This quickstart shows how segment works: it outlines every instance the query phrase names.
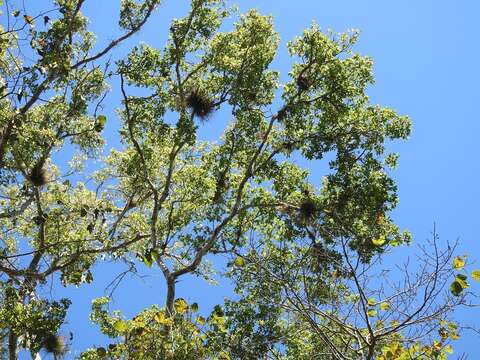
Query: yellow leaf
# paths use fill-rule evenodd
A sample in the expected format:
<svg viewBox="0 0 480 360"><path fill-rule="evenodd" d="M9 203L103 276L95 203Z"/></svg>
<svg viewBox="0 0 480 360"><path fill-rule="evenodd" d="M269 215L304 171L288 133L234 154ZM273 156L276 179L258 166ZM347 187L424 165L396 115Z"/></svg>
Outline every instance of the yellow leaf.
<svg viewBox="0 0 480 360"><path fill-rule="evenodd" d="M471 275L473 280L478 281L480 281L480 270L474 270Z"/></svg>
<svg viewBox="0 0 480 360"><path fill-rule="evenodd" d="M376 299L372 298L369 298L368 301L368 305L371 306L375 306L376 304Z"/></svg>
<svg viewBox="0 0 480 360"><path fill-rule="evenodd" d="M159 312L155 314L154 319L156 322L163 325L167 323L169 319L167 318L163 312Z"/></svg>
<svg viewBox="0 0 480 360"><path fill-rule="evenodd" d="M449 322L447 326L450 331L456 331L458 329L458 325L454 322Z"/></svg>
<svg viewBox="0 0 480 360"><path fill-rule="evenodd" d="M231 358L227 352L222 351L219 355L219 359L224 360L230 360Z"/></svg>
<svg viewBox="0 0 480 360"><path fill-rule="evenodd" d="M124 320L118 319L113 325L114 329L119 332L122 333L126 331L127 329L127 324Z"/></svg>
<svg viewBox="0 0 480 360"><path fill-rule="evenodd" d="M175 301L175 305L174 303L175 310L177 313L184 314L188 309L188 305L186 301L184 299L180 298L176 300Z"/></svg>
<svg viewBox="0 0 480 360"><path fill-rule="evenodd" d="M456 270L460 270L465 266L465 262L463 258L458 256L456 258L455 256L453 263L455 271Z"/></svg>
<svg viewBox="0 0 480 360"><path fill-rule="evenodd" d="M453 347L451 345L447 345L444 349L444 351L448 354L452 354L453 352Z"/></svg>
<svg viewBox="0 0 480 360"><path fill-rule="evenodd" d="M369 317L375 317L377 315L377 311L374 309L370 309L367 313Z"/></svg>
<svg viewBox="0 0 480 360"><path fill-rule="evenodd" d="M450 336L451 339L453 340L457 340L461 337L456 333L451 333Z"/></svg>
<svg viewBox="0 0 480 360"><path fill-rule="evenodd" d="M457 274L455 280L456 278L456 282L460 283L462 289L466 289L470 286L469 285L467 281L467 276L466 276L462 274Z"/></svg>
<svg viewBox="0 0 480 360"><path fill-rule="evenodd" d="M390 308L390 304L387 302L382 302L380 305L380 309L383 311L388 311Z"/></svg>
<svg viewBox="0 0 480 360"><path fill-rule="evenodd" d="M385 244L386 240L385 236L382 236L378 238L372 239L372 243L377 246L381 246L381 245Z"/></svg>
<svg viewBox="0 0 480 360"><path fill-rule="evenodd" d="M245 261L243 257L238 256L235 260L234 262L235 266L239 267L243 267L245 265Z"/></svg>
<svg viewBox="0 0 480 360"><path fill-rule="evenodd" d="M206 321L204 317L200 316L198 316L197 321L198 324L203 325L207 322Z"/></svg>
<svg viewBox="0 0 480 360"><path fill-rule="evenodd" d="M449 335L448 331L445 330L447 329L441 328L440 327L439 331L438 331L440 336L443 341L447 340L449 336Z"/></svg>

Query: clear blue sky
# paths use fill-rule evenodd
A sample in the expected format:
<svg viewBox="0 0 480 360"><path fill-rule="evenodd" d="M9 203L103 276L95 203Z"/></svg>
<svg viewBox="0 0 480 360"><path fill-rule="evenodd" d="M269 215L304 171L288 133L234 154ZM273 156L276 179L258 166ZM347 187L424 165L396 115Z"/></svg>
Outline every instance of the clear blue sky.
<svg viewBox="0 0 480 360"><path fill-rule="evenodd" d="M308 0L236 0L242 11L255 6L263 13L273 15L276 27L281 36L282 44L275 66L286 76L290 63L284 44L315 20L324 29L330 28L339 32L349 28L358 28L362 32L356 51L374 58L376 83L369 91L372 102L392 107L402 114L409 115L413 122L413 134L408 142L392 145L401 155L399 168L393 173L399 185L400 205L393 215L401 228L409 229L414 234L414 243L421 243L430 236L435 221L441 240L461 240L461 253L467 253L480 264L480 248L477 231L480 199L480 163L478 159L478 136L480 129L477 108L480 101L480 75L478 69L480 55L478 19L480 12L480 2L476 0L410 0L396 1L374 0L344 0L330 1ZM89 335L88 313L91 299L103 295L104 286L114 277L114 268L102 266L95 273L98 285L65 290L74 300L65 331L72 329L75 333L73 348L84 348L101 339ZM147 271L150 277L142 281L134 278L126 279L117 290L113 307L122 309L128 316L153 303L164 303L164 285L160 274ZM166 0L144 30L128 44L143 41L155 46L163 46L171 17L184 15L189 0ZM119 0L86 0L86 14L91 20L91 29L96 32L100 44L104 44L118 33L117 25ZM205 309L220 301L230 292L228 285L210 287L198 281L183 280L179 285L178 296L198 301ZM473 359L480 358L479 338L472 334L466 334L456 345L456 355L463 351ZM480 310L461 310L460 318L471 323L480 318ZM119 104L118 94L112 94L107 100L109 119L114 118L114 110ZM106 131L110 146L116 145L116 133ZM121 56L130 46L122 46L114 55ZM480 293L480 286L472 284L473 288Z"/></svg>

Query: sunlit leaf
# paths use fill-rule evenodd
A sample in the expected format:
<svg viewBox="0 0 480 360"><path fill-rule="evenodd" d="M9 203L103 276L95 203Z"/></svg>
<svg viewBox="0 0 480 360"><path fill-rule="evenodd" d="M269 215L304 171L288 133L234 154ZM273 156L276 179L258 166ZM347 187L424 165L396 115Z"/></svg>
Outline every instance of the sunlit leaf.
<svg viewBox="0 0 480 360"><path fill-rule="evenodd" d="M188 305L186 301L184 299L180 298L178 299L175 300L174 308L175 306L175 311L180 314L184 314L188 309Z"/></svg>
<svg viewBox="0 0 480 360"><path fill-rule="evenodd" d="M114 329L119 332L122 333L124 333L127 329L127 324L124 320L118 319L113 325Z"/></svg>
<svg viewBox="0 0 480 360"><path fill-rule="evenodd" d="M380 303L380 309L383 311L388 311L390 308L390 304L387 302L384 302Z"/></svg>
<svg viewBox="0 0 480 360"><path fill-rule="evenodd" d="M449 330L452 331L456 331L458 327L456 323L452 322L450 322L449 324L448 322L448 326L447 324Z"/></svg>
<svg viewBox="0 0 480 360"><path fill-rule="evenodd" d="M456 281L459 282L463 289L467 289L469 286L469 284L467 282L467 276L463 274L457 274L456 277Z"/></svg>
<svg viewBox="0 0 480 360"><path fill-rule="evenodd" d="M461 337L457 334L459 333L451 333L450 336L451 339L453 340L457 340Z"/></svg>
<svg viewBox="0 0 480 360"><path fill-rule="evenodd" d="M478 281L480 281L480 270L475 270L473 271L472 271L471 275L473 280Z"/></svg>
<svg viewBox="0 0 480 360"><path fill-rule="evenodd" d="M385 244L386 240L387 239L383 236L380 237L372 239L372 243L377 246L381 246L381 245Z"/></svg>
<svg viewBox="0 0 480 360"><path fill-rule="evenodd" d="M458 256L456 257L455 257L453 261L454 269L456 270L460 270L465 266L465 262L463 258Z"/></svg>
<svg viewBox="0 0 480 360"><path fill-rule="evenodd" d="M159 312L156 313L154 317L155 322L162 325L167 325L171 323L172 319L167 317L166 317L164 312L159 311Z"/></svg>
<svg viewBox="0 0 480 360"><path fill-rule="evenodd" d="M231 359L230 355L227 352L223 351L219 354L219 360L231 360Z"/></svg>
<svg viewBox="0 0 480 360"><path fill-rule="evenodd" d="M234 262L235 266L239 267L243 267L245 265L245 261L243 257L238 256L235 260Z"/></svg>

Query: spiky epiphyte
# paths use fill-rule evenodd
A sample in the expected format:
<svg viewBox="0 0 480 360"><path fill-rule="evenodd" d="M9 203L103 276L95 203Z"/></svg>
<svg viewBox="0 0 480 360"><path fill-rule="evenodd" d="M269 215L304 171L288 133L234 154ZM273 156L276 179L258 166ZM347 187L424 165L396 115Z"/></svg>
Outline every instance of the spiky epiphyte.
<svg viewBox="0 0 480 360"><path fill-rule="evenodd" d="M298 77L296 81L298 87L300 91L307 91L310 86L310 79L305 75L303 74L299 76Z"/></svg>
<svg viewBox="0 0 480 360"><path fill-rule="evenodd" d="M316 205L313 200L312 200L308 198L302 201L299 207L299 212L301 216L304 220L311 220L317 211Z"/></svg>
<svg viewBox="0 0 480 360"><path fill-rule="evenodd" d="M48 173L46 168L42 162L37 162L39 163L35 164L28 175L28 178L33 185L39 187L44 185L48 182L49 178L48 177Z"/></svg>
<svg viewBox="0 0 480 360"><path fill-rule="evenodd" d="M286 117L288 114L289 109L287 105L285 105L279 110L276 116L276 117L278 120L279 121L283 121Z"/></svg>
<svg viewBox="0 0 480 360"><path fill-rule="evenodd" d="M43 342L43 348L49 353L53 354L55 358L59 358L63 356L67 352L67 348L64 341L63 337L53 334L49 334L51 335L46 336Z"/></svg>
<svg viewBox="0 0 480 360"><path fill-rule="evenodd" d="M196 89L191 91L188 95L186 99L187 106L191 109L193 114L204 120L213 112L215 106L213 100L204 92L198 89Z"/></svg>
<svg viewBox="0 0 480 360"><path fill-rule="evenodd" d="M285 140L282 144L282 148L288 153L293 152L291 151L295 150L295 145L296 145L294 141L292 140Z"/></svg>

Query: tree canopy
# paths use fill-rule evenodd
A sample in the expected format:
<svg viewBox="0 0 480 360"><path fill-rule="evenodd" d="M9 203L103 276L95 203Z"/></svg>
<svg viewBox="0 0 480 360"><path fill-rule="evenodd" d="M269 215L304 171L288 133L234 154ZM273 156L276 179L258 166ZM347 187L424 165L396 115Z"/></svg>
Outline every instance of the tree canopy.
<svg viewBox="0 0 480 360"><path fill-rule="evenodd" d="M373 84L372 59L354 51L359 32L334 33L314 24L287 44L291 62L288 82L280 83L279 72L272 67L280 41L272 18L252 9L243 15L222 0L192 0L188 14L171 22L168 40L162 49L140 42L114 63L109 58L115 47L138 33L156 11L161 11L160 0L122 0L118 24L123 33L100 49L81 9L87 0L55 0L42 5L44 10L35 14L14 1L0 0L3 16L0 31L0 336L5 359L16 360L20 351L26 351L33 357L71 358L68 340L61 332L72 299L46 300L41 294L49 279L71 287L96 281L93 266L107 260L159 268L164 276L165 303L149 308L130 318L109 309L109 297L92 299L91 323L112 340L103 346L83 349L79 359L379 359L445 359L453 350L452 342L459 337L460 326L451 317L457 307L470 304L468 279L480 280L480 271L466 272L466 258L457 254L455 244L439 247L437 234L420 248L415 265L401 268L401 279L392 277L381 263L383 257L411 243L411 235L396 225L390 215L399 200L393 174L399 155L388 151L388 142L407 139L411 130L411 120L389 108L370 103L365 90ZM208 280L219 274L235 284L235 297L217 305L210 314L175 294L177 281L189 274ZM122 146L106 153L104 129L118 126L102 112L109 92L121 94L117 115ZM209 142L198 136L198 131L212 121L224 127L221 138ZM325 167L326 176L313 180L308 169L298 165L300 158ZM69 158L68 166L58 163L56 152Z"/></svg>

